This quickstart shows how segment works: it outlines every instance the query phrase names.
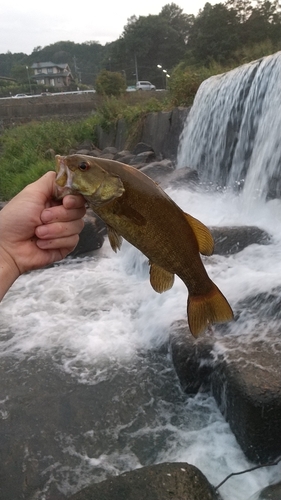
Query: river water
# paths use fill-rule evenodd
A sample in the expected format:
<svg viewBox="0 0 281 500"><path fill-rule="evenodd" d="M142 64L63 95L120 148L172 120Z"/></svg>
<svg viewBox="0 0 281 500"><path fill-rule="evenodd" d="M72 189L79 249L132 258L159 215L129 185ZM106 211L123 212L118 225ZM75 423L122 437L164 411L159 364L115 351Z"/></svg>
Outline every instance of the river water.
<svg viewBox="0 0 281 500"><path fill-rule="evenodd" d="M125 241L119 253L115 254L106 241L102 249L87 258L70 260L63 264L22 276L13 286L1 304L0 334L2 363L9 362L9 377L13 377L13 371L25 381L28 376L36 385L37 377L34 368L47 365L47 374L58 374L61 381L69 385L74 395L81 395L73 423L70 413L66 415L65 423L49 434L53 437L52 446L33 452L33 461L37 461L40 486L37 498L43 500L53 484L67 496L93 481L99 481L109 476L150 464L168 461L188 462L199 467L213 485L220 483L228 474L249 468L253 465L246 459L212 397L202 393L192 398L182 392L172 365L168 344L172 322L186 318L187 289L177 277L171 291L159 295L150 288L147 259ZM218 188L213 178L196 189L166 189L180 207L210 226L257 225L272 236L272 244L263 246L252 245L235 255L210 257L203 259L208 273L229 300L235 312L243 299L281 287L281 201L260 196L260 188L253 189L251 196L226 184ZM280 478L280 465L230 478L219 490L224 500L247 500L261 488ZM263 323L258 312L251 311L231 327L233 334L239 336L245 344L254 335L266 340L272 324L276 327L276 318ZM12 426L16 411L20 412L13 390L1 388L0 415L3 425ZM195 142L182 145L179 158L179 167L189 158L191 167L200 141L198 137ZM43 413L56 413L57 409L44 400L44 384L40 391L40 403ZM39 416L36 421L40 436L48 434L48 422ZM25 467L31 462L32 435L29 448L22 459ZM95 417L85 416L90 409ZM92 390L91 398L82 396ZM17 428L22 420L18 414ZM22 430L21 439L26 439ZM190 148L195 150L193 157Z"/></svg>
<svg viewBox="0 0 281 500"><path fill-rule="evenodd" d="M233 435L211 396L207 394L189 397L182 393L173 369L167 345L171 322L185 318L187 292L181 281L176 279L173 289L159 296L150 288L146 258L126 242L116 256L107 243L91 258L73 260L66 264L22 276L14 285L1 305L1 358L12 359L17 366L24 366L25 372L36 358L39 366L48 358L49 370L57 369L78 386L99 386L104 391L103 410L98 421L84 423L82 415L77 429L72 429L70 436L62 430L52 457L46 466L42 463L46 492L51 481L55 481L61 491L70 494L94 479L98 481L108 476L148 464L166 461L185 461L198 466L215 486L230 473L248 468L252 465L246 460ZM185 209L209 225L242 224L257 224L273 235L274 244L265 246L252 245L236 255L227 257L216 256L206 259L207 270L229 300L233 308L243 297L281 285L281 234L280 227L281 203L261 203L255 210L241 215L240 196L229 193L211 193L183 190L169 190L169 194ZM251 495L278 476L279 466L230 479L220 490L225 500L247 500ZM11 395L7 393L1 396L2 418L7 422L14 416L9 406ZM245 318L246 335L251 335L251 321L256 333L255 318ZM117 387L112 383L118 371L124 375ZM265 329L261 329L259 335L266 335ZM72 457L71 466L67 465L69 457ZM86 400L80 404L88 406Z"/></svg>

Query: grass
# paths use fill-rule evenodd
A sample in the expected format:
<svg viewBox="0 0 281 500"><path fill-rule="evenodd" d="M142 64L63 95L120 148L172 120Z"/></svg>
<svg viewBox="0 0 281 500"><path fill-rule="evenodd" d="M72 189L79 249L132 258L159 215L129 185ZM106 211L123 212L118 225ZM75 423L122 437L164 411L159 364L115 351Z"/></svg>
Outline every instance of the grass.
<svg viewBox="0 0 281 500"><path fill-rule="evenodd" d="M41 122L33 122L5 130L0 137L0 149L1 153L0 164L0 199L9 200L29 183L34 181L49 170L54 170L55 165L50 149L56 154L67 155L71 149L75 149L77 145L85 140L90 140L97 145L97 125L108 131L121 117L126 121L131 138L136 136L141 126L143 118L147 113L163 109L163 104L153 97L147 101L142 100L138 103L128 104L125 98L118 98L113 97L105 99L97 114L83 120L75 122L74 121L52 120Z"/></svg>
<svg viewBox="0 0 281 500"><path fill-rule="evenodd" d="M95 129L94 118L78 122L67 122L51 120L44 122L33 122L28 124L17 126L12 129L7 129L0 138L1 157L0 162L0 198L3 200L8 200L16 194L29 183L34 181L48 171L54 169L54 161L50 159L49 150L53 150L56 154L68 154L70 149L74 147L81 141L87 138L95 141Z"/></svg>

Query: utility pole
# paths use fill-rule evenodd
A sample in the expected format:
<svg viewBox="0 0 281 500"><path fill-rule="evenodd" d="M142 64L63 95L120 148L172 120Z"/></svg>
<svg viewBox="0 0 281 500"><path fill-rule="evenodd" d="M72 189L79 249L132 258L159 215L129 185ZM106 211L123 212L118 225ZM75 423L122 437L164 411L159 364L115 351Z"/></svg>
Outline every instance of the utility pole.
<svg viewBox="0 0 281 500"><path fill-rule="evenodd" d="M134 54L135 62L135 69L136 83L137 83L139 79L138 78L138 71L137 60L136 53Z"/></svg>

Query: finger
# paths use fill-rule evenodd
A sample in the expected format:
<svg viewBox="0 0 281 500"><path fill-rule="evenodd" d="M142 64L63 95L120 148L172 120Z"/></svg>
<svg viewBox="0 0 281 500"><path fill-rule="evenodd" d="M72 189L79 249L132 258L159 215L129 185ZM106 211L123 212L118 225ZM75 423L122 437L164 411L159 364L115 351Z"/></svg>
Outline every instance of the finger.
<svg viewBox="0 0 281 500"><path fill-rule="evenodd" d="M54 171L49 171L36 181L25 188L27 190L31 188L32 192L34 192L34 187L35 185L38 191L42 191L46 197L47 200L52 197L53 197L54 193L55 180L56 174Z"/></svg>
<svg viewBox="0 0 281 500"><path fill-rule="evenodd" d="M36 243L39 248L43 250L55 250L66 251L66 255L72 251L77 245L79 240L79 238L78 234L76 234L71 236L63 238L56 238L48 240L38 239Z"/></svg>
<svg viewBox="0 0 281 500"><path fill-rule="evenodd" d="M79 208L84 207L86 202L82 195L66 195L63 199L62 204L63 202L63 206L67 209Z"/></svg>
<svg viewBox="0 0 281 500"><path fill-rule="evenodd" d="M83 219L79 218L79 219L69 222L56 222L48 224L44 224L39 226L35 229L35 233L38 238L46 240L54 239L63 238L80 233L84 227L84 223Z"/></svg>
<svg viewBox="0 0 281 500"><path fill-rule="evenodd" d="M41 220L43 224L48 224L56 221L60 221L62 222L75 220L80 219L86 214L86 210L84 205L79 208L66 209L62 204L61 205L49 207L42 211L41 216Z"/></svg>

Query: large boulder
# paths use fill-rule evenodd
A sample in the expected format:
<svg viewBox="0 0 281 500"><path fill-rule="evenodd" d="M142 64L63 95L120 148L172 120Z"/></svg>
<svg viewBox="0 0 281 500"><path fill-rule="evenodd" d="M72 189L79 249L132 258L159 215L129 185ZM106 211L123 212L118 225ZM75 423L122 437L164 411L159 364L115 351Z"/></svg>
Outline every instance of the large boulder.
<svg viewBox="0 0 281 500"><path fill-rule="evenodd" d="M242 250L246 247L251 244L269 244L271 239L269 234L265 231L257 227L253 226L230 226L228 227L211 227L209 228L211 232L214 239L215 244L214 249L214 254L218 254L222 255L233 254L238 252Z"/></svg>
<svg viewBox="0 0 281 500"><path fill-rule="evenodd" d="M263 463L273 458L280 456L281 444L280 422L281 418L281 352L274 346L274 342L265 341L241 343L239 338L228 335L215 337L211 332L206 332L201 338L193 339L185 322L177 322L173 327L171 334L171 347L173 362L183 389L188 393L194 394L203 389L211 391L245 454L250 460Z"/></svg>
<svg viewBox="0 0 281 500"><path fill-rule="evenodd" d="M264 488L260 491L253 495L249 500L280 500L281 498L281 482L278 482L278 483L270 485Z"/></svg>
<svg viewBox="0 0 281 500"><path fill-rule="evenodd" d="M74 257L86 255L90 252L97 250L101 248L104 242L104 237L106 233L106 229L104 224L98 216L93 215L92 211L88 211L88 214L85 216L84 221L85 225L79 236L79 241L77 245L73 251L67 257Z"/></svg>
<svg viewBox="0 0 281 500"><path fill-rule="evenodd" d="M184 463L165 463L138 469L90 486L71 496L69 500L173 500L217 500L220 498L201 471L194 466Z"/></svg>

